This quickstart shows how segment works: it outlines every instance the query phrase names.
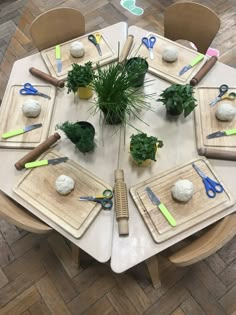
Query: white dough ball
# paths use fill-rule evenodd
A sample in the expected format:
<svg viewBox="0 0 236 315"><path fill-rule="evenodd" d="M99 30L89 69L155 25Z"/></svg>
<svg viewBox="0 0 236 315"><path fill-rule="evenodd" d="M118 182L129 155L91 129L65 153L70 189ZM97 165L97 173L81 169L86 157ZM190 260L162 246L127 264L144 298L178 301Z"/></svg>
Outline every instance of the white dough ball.
<svg viewBox="0 0 236 315"><path fill-rule="evenodd" d="M225 102L225 103L220 103L215 113L217 119L221 121L232 121L234 119L236 112L236 110L234 106L230 103Z"/></svg>
<svg viewBox="0 0 236 315"><path fill-rule="evenodd" d="M178 58L178 51L176 47L172 46L168 46L166 47L165 47L162 53L162 57L164 61L169 62L175 62Z"/></svg>
<svg viewBox="0 0 236 315"><path fill-rule="evenodd" d="M65 195L66 195L70 193L74 188L75 184L74 180L70 177L65 175L61 175L56 179L55 184L56 191L60 194Z"/></svg>
<svg viewBox="0 0 236 315"><path fill-rule="evenodd" d="M85 52L83 43L79 41L76 41L72 43L70 47L70 53L73 57L78 58L83 56Z"/></svg>
<svg viewBox="0 0 236 315"><path fill-rule="evenodd" d="M192 182L186 179L182 179L184 180L180 180L176 181L174 185L171 190L172 197L177 200L182 202L186 202L190 200L192 198L194 191L194 187Z"/></svg>
<svg viewBox="0 0 236 315"><path fill-rule="evenodd" d="M36 117L40 114L41 110L41 106L40 106L39 102L32 99L29 99L25 101L22 106L22 110L23 114L27 117L35 118Z"/></svg>

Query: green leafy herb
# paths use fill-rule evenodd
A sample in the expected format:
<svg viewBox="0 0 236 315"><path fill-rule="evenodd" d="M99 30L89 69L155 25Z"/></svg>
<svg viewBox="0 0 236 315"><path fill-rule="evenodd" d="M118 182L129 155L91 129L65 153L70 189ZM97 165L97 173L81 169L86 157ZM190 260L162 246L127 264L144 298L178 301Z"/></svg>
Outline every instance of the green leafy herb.
<svg viewBox="0 0 236 315"><path fill-rule="evenodd" d="M95 147L94 136L95 131L92 125L88 126L81 125L78 123L72 123L68 121L65 122L61 124L56 124L56 129L59 129L63 131L66 135L75 145L80 151L84 153L86 152L93 151Z"/></svg>
<svg viewBox="0 0 236 315"><path fill-rule="evenodd" d="M166 108L167 111L171 114L177 115L182 113L183 111L184 113L184 117L186 117L193 111L196 106L196 100L193 96L193 87L189 84L183 85L177 84L173 84L162 92L160 95L160 98L156 101L161 101Z"/></svg>
<svg viewBox="0 0 236 315"><path fill-rule="evenodd" d="M147 134L143 133L138 133L140 134L133 135L131 136L130 147L130 151L131 155L138 165L141 165L144 160L150 159L154 161L156 161L155 156L157 148L158 147L159 148L163 147L163 141L159 140L155 137L151 136L147 136Z"/></svg>
<svg viewBox="0 0 236 315"><path fill-rule="evenodd" d="M94 76L94 71L92 67L92 62L90 61L83 65L75 64L77 63L72 64L72 70L68 72L68 75L66 81L67 81L66 85L68 89L68 93L72 91L76 93L78 89L78 87L85 87L89 85L92 81Z"/></svg>
<svg viewBox="0 0 236 315"><path fill-rule="evenodd" d="M114 63L102 68L98 65L97 69L97 73L92 83L92 86L98 97L95 100L95 108L94 112L101 110L103 113L105 118L105 122L112 124L122 123L122 124L127 122L130 115L137 117L138 112L143 109L149 109L150 107L149 103L144 100L145 96L142 90L138 89L134 89L132 86L133 74L127 71L125 65L117 63Z"/></svg>

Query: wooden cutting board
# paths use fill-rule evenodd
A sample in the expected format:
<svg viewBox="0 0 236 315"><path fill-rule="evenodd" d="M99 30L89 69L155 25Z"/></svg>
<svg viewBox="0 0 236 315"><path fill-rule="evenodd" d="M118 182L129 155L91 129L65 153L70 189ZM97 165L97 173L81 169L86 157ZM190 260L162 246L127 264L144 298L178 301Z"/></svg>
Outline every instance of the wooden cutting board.
<svg viewBox="0 0 236 315"><path fill-rule="evenodd" d="M198 105L195 109L195 124L196 132L197 146L198 150L204 148L212 148L219 149L226 152L229 151L236 151L236 135L228 136L218 138L210 139L206 139L207 135L217 131L224 131L224 130L236 128L236 121L235 119L230 122L223 122L218 120L215 116L216 110L221 103L226 102L231 104L236 107L236 100L223 100L219 102L215 105L211 107L209 104L213 99L217 97L219 93L219 89L216 87L198 87L195 92L195 97L197 100ZM232 92L236 92L236 88L229 88L228 93Z"/></svg>
<svg viewBox="0 0 236 315"><path fill-rule="evenodd" d="M55 56L55 46L44 50L41 53L43 59L51 75L59 79L67 78L68 71L72 69L72 64L75 63L82 65L89 61L93 62L94 69L99 61L99 65L104 65L111 62L118 58L117 54L114 51L107 40L103 34L102 36L100 44L102 56L99 55L97 49L88 39L88 34L85 35L74 39L61 44L60 46L61 48L62 70L59 74L57 71L57 68ZM85 51L84 57L79 58L75 58L70 55L70 48L71 44L76 41L79 41L83 43ZM94 32L90 34L94 34Z"/></svg>
<svg viewBox="0 0 236 315"><path fill-rule="evenodd" d="M130 193L145 223L155 242L158 243L165 241L178 234L211 217L231 206L234 204L234 200L212 168L206 159L199 158L186 164L177 167L169 170L159 175L153 177L145 181L130 188ZM193 183L195 190L194 194L190 201L186 203L176 202L171 195L171 189L175 182L181 179L188 179ZM221 193L217 193L216 198L209 198L206 194L202 180L192 166L191 162L193 162L208 176L212 179L221 183L225 190ZM161 201L167 207L169 211L175 219L177 224L175 228L169 224L160 211L150 200L145 190L145 186L149 186Z"/></svg>
<svg viewBox="0 0 236 315"><path fill-rule="evenodd" d="M149 52L145 45L143 44L136 43L136 48L134 48L132 53L137 56L141 56L147 59L149 66L149 72L167 81L172 83L183 84L189 83L193 77L199 70L206 61L206 57L194 67L181 76L178 75L179 71L186 65L188 65L197 57L199 53L195 51L161 36L153 33L148 33L147 37L151 36L155 36L157 40L153 48L154 57L153 61L149 56ZM178 51L178 58L175 62L171 63L166 62L162 59L162 55L163 51L167 46L174 46ZM141 46L137 52L137 47L141 44Z"/></svg>
<svg viewBox="0 0 236 315"><path fill-rule="evenodd" d="M51 98L50 100L46 98L40 96L34 95L20 95L19 90L24 87L21 85L15 85L11 86L9 90L5 94L3 101L0 108L0 147L7 148L34 148L46 139L48 135L54 104L56 92L56 89L50 85L40 84L32 84L37 90L50 96ZM25 101L30 99L35 100L39 102L41 106L41 111L38 117L34 118L29 118L24 115L22 111L22 106ZM42 123L42 127L23 134L6 139L2 139L1 136L4 133L21 128L32 124L36 124L38 123Z"/></svg>
<svg viewBox="0 0 236 315"><path fill-rule="evenodd" d="M108 184L104 182L72 160L68 160L67 162L54 165L49 165L32 169L26 172L14 189L14 192L34 207L45 216L76 238L82 237L85 232L89 227L101 210L101 205L97 203L89 201L79 201L80 196L100 195L106 188L113 190ZM60 195L55 189L55 182L58 176L63 174L69 176L75 180L75 188L69 195ZM39 158L42 159L48 159L62 157L55 151L50 151Z"/></svg>

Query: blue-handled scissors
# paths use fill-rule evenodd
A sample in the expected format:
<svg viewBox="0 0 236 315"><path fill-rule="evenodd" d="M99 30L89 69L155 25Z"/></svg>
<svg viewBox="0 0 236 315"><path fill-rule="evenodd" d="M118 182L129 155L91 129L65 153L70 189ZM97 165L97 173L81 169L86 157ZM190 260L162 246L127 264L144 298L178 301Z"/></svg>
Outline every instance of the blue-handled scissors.
<svg viewBox="0 0 236 315"><path fill-rule="evenodd" d="M151 37L147 38L149 37L144 37L142 38L142 42L146 47L149 51L150 60L151 59L153 60L154 58L153 49L154 45L156 42L156 37L152 36Z"/></svg>
<svg viewBox="0 0 236 315"><path fill-rule="evenodd" d="M113 192L109 189L105 189L107 190L104 190L101 196L90 196L80 197L79 200L84 201L92 201L97 202L101 204L103 209L107 210L111 210L113 204L112 200L111 200L113 196Z"/></svg>
<svg viewBox="0 0 236 315"><path fill-rule="evenodd" d="M228 85L224 84L222 84L219 88L220 93L219 94L212 102L211 100L210 106L214 106L216 103L220 101L222 96L228 91L229 87Z"/></svg>
<svg viewBox="0 0 236 315"><path fill-rule="evenodd" d="M51 99L51 97L45 94L40 92L35 88L33 86L31 83L26 83L24 84L22 89L20 89L20 94L23 95L36 95L41 96L46 98Z"/></svg>
<svg viewBox="0 0 236 315"><path fill-rule="evenodd" d="M100 43L102 35L101 34L97 32L98 33L92 34L91 34L88 36L88 40L94 44L95 45L100 56L102 56L102 52L100 47Z"/></svg>
<svg viewBox="0 0 236 315"><path fill-rule="evenodd" d="M199 175L201 177L205 187L206 193L209 198L215 198L217 192L218 193L222 193L224 190L223 186L218 182L216 182L207 176L193 163L192 164L193 167Z"/></svg>

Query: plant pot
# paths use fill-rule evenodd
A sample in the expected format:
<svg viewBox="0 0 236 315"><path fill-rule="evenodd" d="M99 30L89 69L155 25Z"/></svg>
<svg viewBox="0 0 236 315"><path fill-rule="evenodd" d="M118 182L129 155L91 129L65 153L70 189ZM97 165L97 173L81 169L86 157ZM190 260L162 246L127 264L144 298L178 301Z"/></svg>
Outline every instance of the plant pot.
<svg viewBox="0 0 236 315"><path fill-rule="evenodd" d="M182 109L181 111L176 109L172 109L170 110L166 110L167 114L174 116L177 116L181 114L182 113Z"/></svg>
<svg viewBox="0 0 236 315"><path fill-rule="evenodd" d="M145 65L144 66L145 69L141 72L137 72L137 76L132 82L132 86L135 87L139 87L143 85L144 84L145 76L148 70L148 62L144 59L142 59ZM128 71L134 71L135 74L135 63L137 63L137 60L141 58L139 57L133 57L128 60L126 64ZM132 65L133 63L133 67Z"/></svg>
<svg viewBox="0 0 236 315"><path fill-rule="evenodd" d="M156 162L155 161L151 159L147 159L141 162L142 163L138 163L138 161L133 158L131 154L130 156L134 163L135 164L139 167L146 167L150 166L150 165L152 161ZM156 147L155 156L156 158L158 148L157 144Z"/></svg>
<svg viewBox="0 0 236 315"><path fill-rule="evenodd" d="M125 110L122 114L118 115L117 114L113 112L109 112L106 110L102 110L104 117L105 123L112 125L120 124L124 122L125 118Z"/></svg>
<svg viewBox="0 0 236 315"><path fill-rule="evenodd" d="M90 136L86 135L86 139L82 139L82 137L78 137L80 138L75 142L76 147L82 152L84 153L88 152L93 151L95 146L94 139L95 133L95 129L93 126L93 125L86 121L80 121L75 124L77 124L84 129L89 129L90 131Z"/></svg>
<svg viewBox="0 0 236 315"><path fill-rule="evenodd" d="M79 87L77 93L80 99L88 99L92 97L93 95L93 91L90 86L85 86L87 87Z"/></svg>

